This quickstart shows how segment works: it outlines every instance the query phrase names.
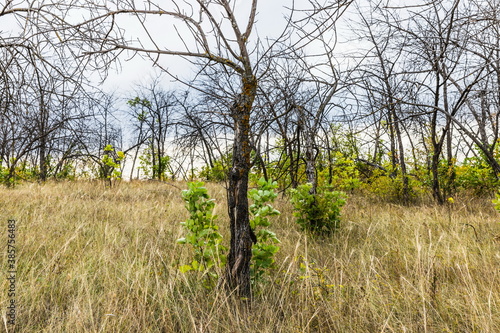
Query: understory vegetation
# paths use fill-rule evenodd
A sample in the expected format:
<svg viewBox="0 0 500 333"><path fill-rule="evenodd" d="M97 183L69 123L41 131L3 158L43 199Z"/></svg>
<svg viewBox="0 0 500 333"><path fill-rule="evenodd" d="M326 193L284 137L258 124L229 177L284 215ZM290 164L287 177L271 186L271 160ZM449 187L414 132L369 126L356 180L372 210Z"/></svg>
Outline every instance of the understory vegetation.
<svg viewBox="0 0 500 333"><path fill-rule="evenodd" d="M180 191L188 186L181 182L121 182L109 187L100 182L83 181L65 182L23 183L13 188L0 188L0 220L16 219L17 223L17 332L496 332L500 331L500 224L492 199L458 195L444 205L438 205L428 196L411 205L402 205L358 189L350 193L342 212L340 227L331 235L313 236L302 231L296 222L289 196L280 194L272 204L281 214L272 217L272 224L267 227L280 238L279 249L274 255L274 267L253 284L251 311L235 305L233 298L220 288L206 288L200 278L206 272L195 270L183 273L178 267L192 261L192 249L175 241L186 234L181 222L190 218ZM229 246L229 229L224 187L218 184L207 183L207 191L214 200L213 215L218 215L222 245ZM4 291L0 295L2 307L6 307L7 295ZM6 291L8 281L2 278L1 289ZM2 255L2 268L6 265L6 251ZM223 274L217 266L211 266L219 275Z"/></svg>

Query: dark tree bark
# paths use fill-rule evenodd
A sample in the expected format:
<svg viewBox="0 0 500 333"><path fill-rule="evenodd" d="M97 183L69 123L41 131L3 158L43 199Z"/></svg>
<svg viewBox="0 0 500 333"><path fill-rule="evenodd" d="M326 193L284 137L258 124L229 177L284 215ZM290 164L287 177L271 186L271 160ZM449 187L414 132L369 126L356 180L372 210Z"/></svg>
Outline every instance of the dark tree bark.
<svg viewBox="0 0 500 333"><path fill-rule="evenodd" d="M252 255L252 245L255 240L255 236L252 237L253 232L250 228L249 217L247 191L248 193L248 180L250 168L250 155L251 151L250 138L250 118L253 102L255 98L257 83L255 77L249 75L243 77L243 91L238 97L231 109L231 115L234 121L234 137L232 166L229 177L229 187L227 191L231 233L231 242L226 271L226 284L230 291L236 290L237 294L242 297L251 297L250 280L250 262Z"/></svg>

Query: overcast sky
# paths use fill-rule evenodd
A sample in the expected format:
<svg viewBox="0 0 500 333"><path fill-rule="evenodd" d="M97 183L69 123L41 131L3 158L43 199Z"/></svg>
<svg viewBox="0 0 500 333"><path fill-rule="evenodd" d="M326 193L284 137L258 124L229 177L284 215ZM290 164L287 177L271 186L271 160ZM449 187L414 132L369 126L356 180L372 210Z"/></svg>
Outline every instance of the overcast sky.
<svg viewBox="0 0 500 333"><path fill-rule="evenodd" d="M132 84L136 82L142 82L146 83L155 72L159 74L159 70L153 70L153 63L148 59L143 59L138 56L131 60L126 61L126 55L121 58L121 70L117 71L111 71L109 76L104 85L106 90L129 90ZM291 6L292 1L288 0L275 0L269 1L260 0L258 6L258 11L257 22L252 37L258 35L261 39L277 37L282 31L286 23L285 16L290 12L285 8ZM171 25L175 21L171 18L167 16L151 17L149 22L151 29L150 33L160 38L162 44L170 44L163 46L168 46L174 49L179 42L174 39L175 31ZM162 56L160 61L161 65L167 68L177 75L184 78L188 78L194 74L193 70L187 62L175 56ZM249 4L249 0L237 0L237 10L243 26L248 16L247 6L238 6L238 3ZM307 0L296 0L294 5L298 8L303 8L308 4ZM133 31L133 24L126 24ZM178 86L178 83L169 85L172 87ZM137 25L136 29L141 29Z"/></svg>
<svg viewBox="0 0 500 333"><path fill-rule="evenodd" d="M252 37L255 38L257 34L261 39L277 37L282 31L286 23L285 16L290 13L286 8L290 8L294 2L296 9L308 8L309 0L261 0L258 4L257 22ZM121 71L111 71L104 86L106 90L124 91L132 89L133 83L146 83L150 81L150 77L161 71L154 71L152 61L138 56L127 62L125 54L121 59ZM356 20L358 8L365 12L370 10L370 6L376 1L364 0L355 2L344 14L337 24L338 40L335 51L338 55L363 49L362 41L353 37L350 26ZM178 28L182 26L179 22L164 14L163 16L150 16L147 20L150 32L158 42L159 47L168 47L172 49L182 49L182 45L175 36L176 34L172 24L177 23ZM161 56L160 64L182 78L187 79L193 76L194 70L186 61L175 56ZM426 0L391 0L389 6L404 16L404 10L396 8L416 6L424 4ZM236 13L243 27L248 16L250 0L236 0ZM130 23L125 24L133 36L135 30L139 31L142 27L135 23L136 19L129 18ZM166 79L165 88L174 88L179 87L179 83L170 83ZM339 62L350 60L348 59L342 60L339 55ZM162 9L169 10L166 6ZM186 30L186 35L191 34Z"/></svg>

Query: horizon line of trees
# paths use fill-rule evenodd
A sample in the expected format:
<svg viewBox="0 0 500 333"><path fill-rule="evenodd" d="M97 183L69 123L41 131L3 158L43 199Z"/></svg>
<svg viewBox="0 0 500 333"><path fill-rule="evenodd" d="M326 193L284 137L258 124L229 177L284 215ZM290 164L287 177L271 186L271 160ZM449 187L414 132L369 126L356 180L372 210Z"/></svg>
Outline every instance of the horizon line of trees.
<svg viewBox="0 0 500 333"><path fill-rule="evenodd" d="M30 121L12 123L12 130L22 124L26 133L33 134L32 142L11 151L22 135L8 143L2 140L1 182L9 187L20 181L44 181L48 179L119 179L186 180L200 179L218 182L225 182L231 165L231 128L214 118L204 99L191 98L188 91L168 91L161 87L162 76L151 78L149 85L138 85L134 92L137 96L124 102L114 96L99 92L92 105L86 96L85 111L76 106L68 112L78 115L63 121L53 120L53 134L41 140L29 126ZM405 187L397 143L391 135L391 127L384 118L370 128L364 121L344 119L335 121L325 118L317 125L313 144L308 143L312 126L303 122L318 119L314 116L308 115L303 107L291 106L286 115L277 118L271 125L263 119L253 127L252 178L254 182L261 177L277 180L282 191L313 180L318 185L348 191L365 186L373 191L401 201L410 200L426 189L432 194L433 180L431 138L423 134L403 137L403 151L408 157L404 160L408 183ZM461 134L449 141L453 145L452 166L444 154L440 156L437 177L444 184L441 190L445 199L460 190L469 190L473 193L491 195L498 187L498 175L480 148ZM274 117L276 105L269 104L269 95L263 101L262 116ZM103 160L103 156L110 156L117 165L110 169ZM492 155L498 160L500 152L496 144ZM409 117L406 124L398 121L398 126L412 126ZM313 159L313 177L307 173ZM112 171L120 171L118 176L113 176ZM124 157L118 161L121 151ZM294 99L300 95L295 91Z"/></svg>

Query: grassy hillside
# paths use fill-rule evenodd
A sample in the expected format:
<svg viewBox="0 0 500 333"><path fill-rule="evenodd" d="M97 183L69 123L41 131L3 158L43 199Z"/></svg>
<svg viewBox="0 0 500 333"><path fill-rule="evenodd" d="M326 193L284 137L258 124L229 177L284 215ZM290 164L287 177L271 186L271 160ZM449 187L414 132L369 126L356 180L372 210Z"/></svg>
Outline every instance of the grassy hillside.
<svg viewBox="0 0 500 333"><path fill-rule="evenodd" d="M25 184L12 189L0 188L0 203L2 276L0 290L3 328L7 327L5 313L8 302L7 259L7 222L10 217L17 221L17 319L17 332L500 332L500 219L489 201L457 199L447 207L424 205L405 207L352 196L344 208L341 229L330 239L310 239L295 226L289 202L280 197L274 206L282 212L271 227L282 241L277 257L278 268L266 281L254 287L255 299L250 313L235 309L220 290L209 291L199 284L197 275L180 273L176 267L187 260L190 248L174 242L184 234L179 222L187 217L178 188L162 183L122 183L112 188L105 188L102 183L77 182L73 183ZM228 243L228 231L223 187L210 184L209 193L217 199L216 213L221 217L221 231Z"/></svg>

